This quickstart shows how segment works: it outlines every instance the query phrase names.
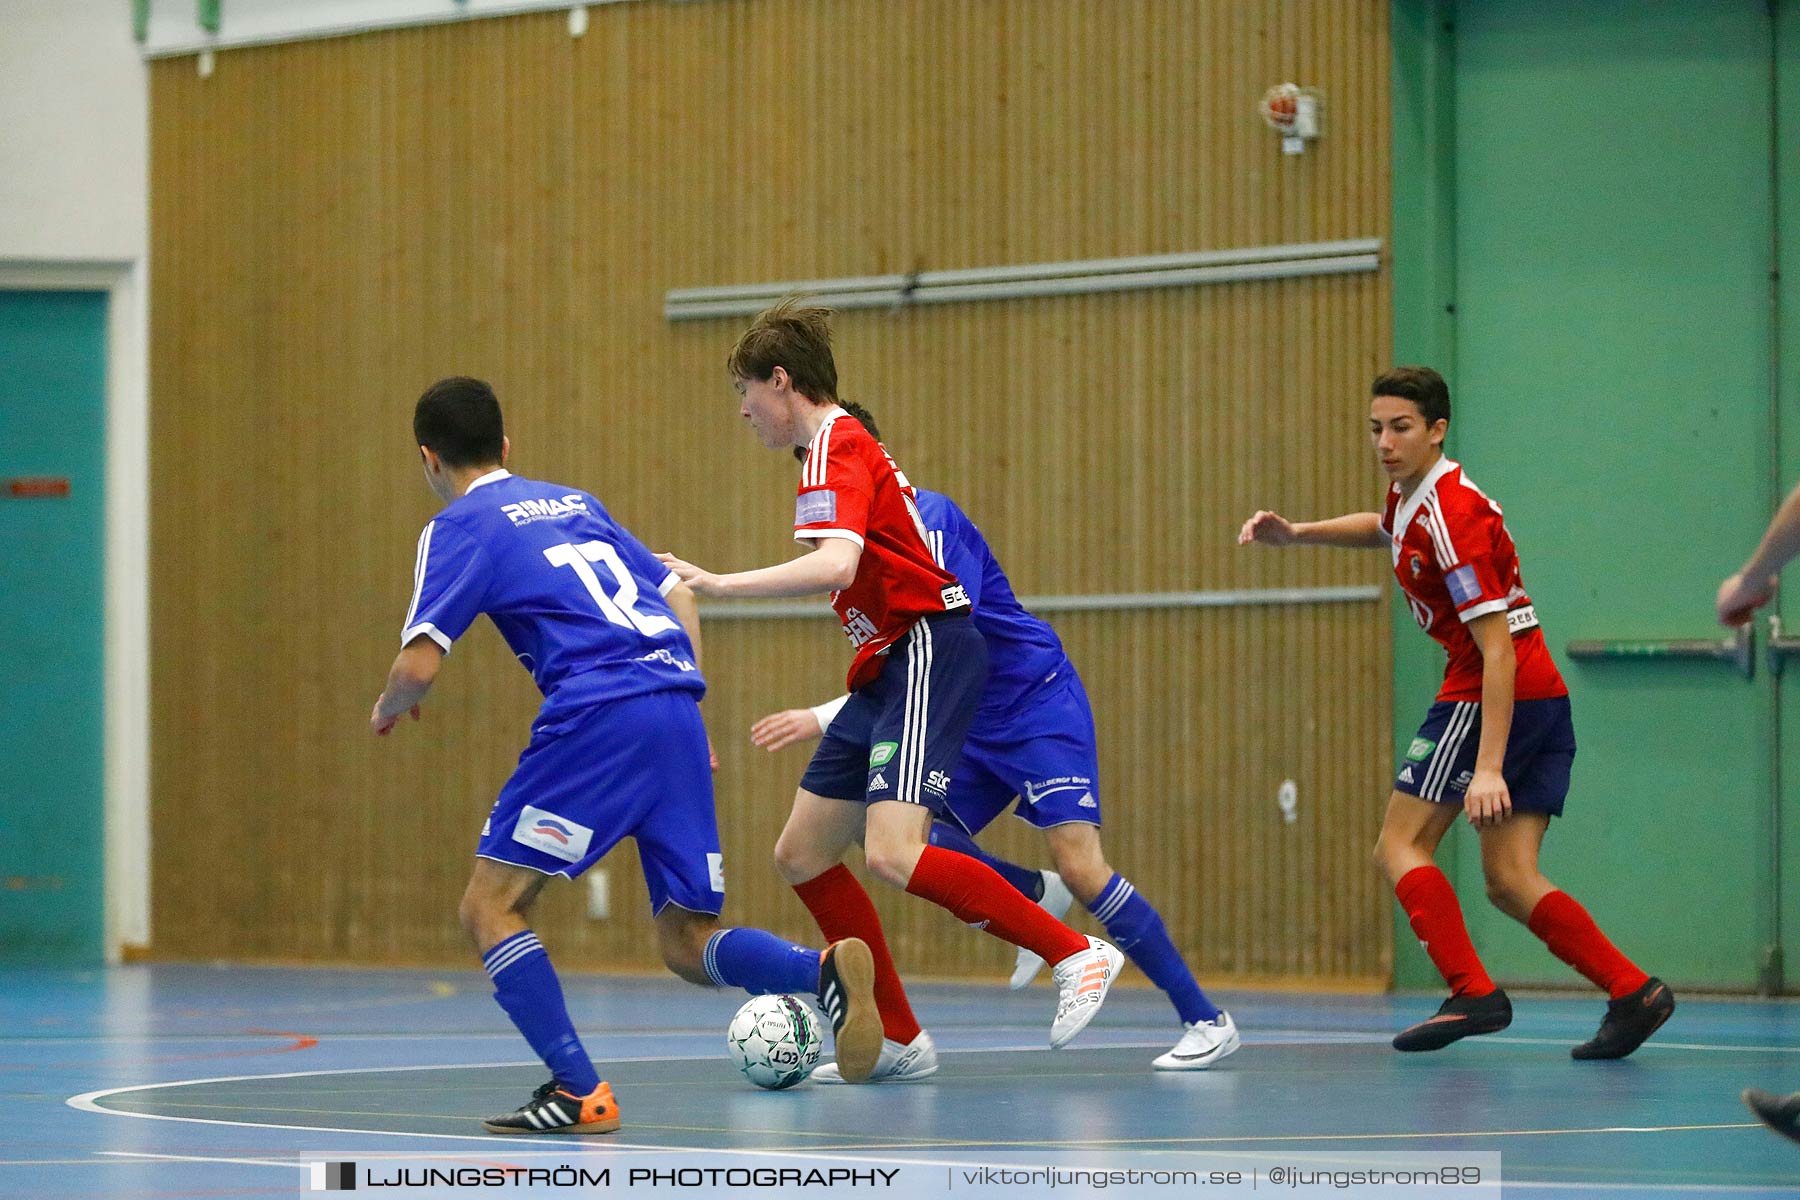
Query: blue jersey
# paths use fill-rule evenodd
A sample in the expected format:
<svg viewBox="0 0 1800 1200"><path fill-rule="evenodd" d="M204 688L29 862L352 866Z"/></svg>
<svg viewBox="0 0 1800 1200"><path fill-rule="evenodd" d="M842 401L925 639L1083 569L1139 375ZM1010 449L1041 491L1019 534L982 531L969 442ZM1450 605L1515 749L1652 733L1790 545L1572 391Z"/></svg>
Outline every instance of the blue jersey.
<svg viewBox="0 0 1800 1200"><path fill-rule="evenodd" d="M976 525L947 496L916 487L916 501L934 557L961 582L973 605L972 621L985 639L989 656L989 672L974 727L979 729L993 719L1016 713L1033 690L1072 668L1058 636L1048 624L1022 607L1001 567Z"/></svg>
<svg viewBox="0 0 1800 1200"><path fill-rule="evenodd" d="M497 470L481 477L425 527L418 542L413 599L404 624L402 645L426 635L447 652L479 615L486 612L545 697L539 724L565 719L599 703L671 688L703 694L705 686L689 640L664 597L678 579L589 494Z"/></svg>

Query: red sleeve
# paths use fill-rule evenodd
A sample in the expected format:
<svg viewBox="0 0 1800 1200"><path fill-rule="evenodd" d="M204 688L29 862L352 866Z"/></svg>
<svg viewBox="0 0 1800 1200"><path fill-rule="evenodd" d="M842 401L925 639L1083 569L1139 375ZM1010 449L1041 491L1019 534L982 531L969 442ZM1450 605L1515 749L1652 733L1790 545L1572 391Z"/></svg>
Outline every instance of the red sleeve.
<svg viewBox="0 0 1800 1200"><path fill-rule="evenodd" d="M1491 526L1501 519L1485 503L1478 508L1444 504L1440 501L1422 512L1432 538L1434 553L1459 618L1466 623L1484 614L1506 611L1508 599L1495 567L1492 554L1496 530Z"/></svg>
<svg viewBox="0 0 1800 1200"><path fill-rule="evenodd" d="M873 497L873 480L865 454L876 445L852 420L840 418L825 429L803 465L796 503L795 538L801 540L834 537L848 539L863 548L868 517Z"/></svg>

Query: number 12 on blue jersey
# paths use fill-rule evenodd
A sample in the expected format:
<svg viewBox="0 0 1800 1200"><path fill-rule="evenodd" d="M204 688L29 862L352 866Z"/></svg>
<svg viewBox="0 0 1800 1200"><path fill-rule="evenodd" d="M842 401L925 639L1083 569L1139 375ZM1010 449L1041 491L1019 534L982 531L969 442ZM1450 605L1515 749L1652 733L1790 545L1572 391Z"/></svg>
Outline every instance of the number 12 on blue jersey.
<svg viewBox="0 0 1800 1200"><path fill-rule="evenodd" d="M553 566L572 568L600 609L611 623L634 629L646 637L654 637L677 628L676 623L664 615L639 613L635 606L639 596L638 584L613 546L603 541L593 540L576 545L567 543L547 548L542 552ZM591 564L603 563L617 581L618 587L614 595L609 595Z"/></svg>

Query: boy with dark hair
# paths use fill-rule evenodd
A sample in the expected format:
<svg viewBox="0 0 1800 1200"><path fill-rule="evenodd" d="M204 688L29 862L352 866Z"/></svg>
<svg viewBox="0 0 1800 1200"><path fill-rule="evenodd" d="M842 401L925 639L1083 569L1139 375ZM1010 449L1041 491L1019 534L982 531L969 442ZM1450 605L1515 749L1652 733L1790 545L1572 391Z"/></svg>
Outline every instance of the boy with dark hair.
<svg viewBox="0 0 1800 1200"><path fill-rule="evenodd" d="M775 851L776 864L828 938L855 936L868 944L874 956L877 998L886 1038L904 1044L918 1032L871 901L841 860L851 844L862 839L868 866L881 879L950 910L957 918L1052 962L1060 991L1050 1044L1060 1048L1093 1018L1124 958L1101 939L1083 937L1022 896L985 864L929 843L932 816L943 807L987 670L986 645L967 619L970 606L965 588L932 558L910 485L875 439L838 405L827 310L787 301L758 316L727 358L744 415L767 448L805 447L793 530L810 552L780 565L719 576L667 554L659 556L697 595L723 598L794 597L828 592L855 652L847 680L852 697L813 757Z"/></svg>
<svg viewBox="0 0 1800 1200"><path fill-rule="evenodd" d="M915 496L933 555L970 593L973 622L988 649L990 672L942 813L931 824L930 843L980 859L1059 919L1076 897L1103 925L1108 935L1170 999L1184 1027L1176 1046L1153 1061L1155 1070L1203 1070L1235 1051L1241 1042L1233 1019L1206 997L1175 946L1156 908L1108 863L1101 846L1097 739L1087 694L1054 629L1023 607L980 530L947 496L915 487ZM973 839L1017 799L1016 815L1043 832L1058 870L1038 872L986 854ZM751 740L771 751L820 737L849 700L842 697L820 706L771 714L756 722ZM889 1039L871 1082L916 1080L936 1072L936 1054L928 1033L921 1030L911 1040ZM1044 964L1041 958L1021 948L1010 985L1024 988ZM839 403L879 441L873 416L857 404ZM821 1082L837 1081L829 1064L814 1075Z"/></svg>
<svg viewBox="0 0 1800 1200"><path fill-rule="evenodd" d="M409 710L414 720L454 641L485 611L545 695L528 743L482 830L474 869L460 906L460 920L495 985L497 1001L553 1074L519 1109L484 1122L495 1133L605 1133L620 1128L619 1105L596 1071L570 1022L557 974L524 917L550 876L577 877L628 835L637 841L662 958L671 971L695 984L740 986L753 993L828 992L846 1015L837 1033L838 1064L845 1078L866 1078L882 1045L870 950L854 938L836 942L822 954L756 929L720 927L724 885L712 790L710 749L697 704L705 686L699 670L697 608L689 591L587 492L514 476L503 467L510 450L493 391L482 381L455 377L432 386L416 405L414 424L427 483L446 505L419 537L412 596L395 661L369 720L374 734L385 737Z"/></svg>
<svg viewBox="0 0 1800 1200"><path fill-rule="evenodd" d="M1448 651L1447 677L1396 778L1375 854L1414 930L1453 992L1435 1016L1396 1035L1393 1045L1403 1051L1436 1050L1466 1036L1503 1030L1512 1019L1510 1001L1488 976L1469 938L1456 895L1432 858L1460 811L1479 832L1488 894L1495 906L1530 929L1556 955L1610 995L1607 1013L1595 1037L1571 1050L1577 1060L1626 1057L1667 1020L1675 1007L1671 991L1618 952L1583 907L1539 872L1539 850L1552 817L1562 814L1576 748L1567 690L1545 642L1502 512L1442 451L1451 412L1448 388L1436 370L1405 366L1374 380L1368 425L1374 451L1391 481L1384 513L1355 513L1317 522L1296 524L1271 511L1258 511L1242 525L1239 544L1314 544L1389 550L1396 577L1418 624Z"/></svg>

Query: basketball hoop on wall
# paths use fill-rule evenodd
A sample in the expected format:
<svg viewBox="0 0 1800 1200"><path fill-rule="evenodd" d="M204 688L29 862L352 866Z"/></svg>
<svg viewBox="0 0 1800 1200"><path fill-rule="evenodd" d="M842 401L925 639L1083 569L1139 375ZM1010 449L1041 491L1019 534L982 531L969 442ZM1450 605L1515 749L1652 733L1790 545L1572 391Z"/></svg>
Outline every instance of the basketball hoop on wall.
<svg viewBox="0 0 1800 1200"><path fill-rule="evenodd" d="M1282 149L1285 154L1296 155L1304 151L1306 142L1320 137L1323 103L1322 97L1316 89L1302 87L1290 82L1274 85L1264 94L1260 106L1260 113L1265 122L1282 137Z"/></svg>

